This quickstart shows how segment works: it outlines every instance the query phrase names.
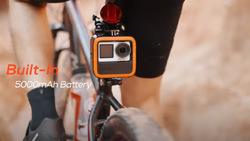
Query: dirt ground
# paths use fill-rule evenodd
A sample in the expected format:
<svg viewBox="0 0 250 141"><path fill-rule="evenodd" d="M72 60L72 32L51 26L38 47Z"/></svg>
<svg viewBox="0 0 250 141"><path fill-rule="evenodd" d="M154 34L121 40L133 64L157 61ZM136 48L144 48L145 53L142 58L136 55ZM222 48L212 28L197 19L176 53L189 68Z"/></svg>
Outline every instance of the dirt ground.
<svg viewBox="0 0 250 141"><path fill-rule="evenodd" d="M250 139L250 76L250 57L248 53L250 52L250 25L249 27L250 20L249 11L250 1L246 0L230 0L224 1L212 0L208 1L194 0L186 0L176 35L174 44L166 70L162 84L161 93L161 103L164 116L164 123L160 124L167 128L177 141L249 141ZM7 64L16 63L15 59L8 25L8 6L6 2L2 0L0 7L0 89L0 141L18 141L22 139L26 129L27 124L30 119L30 108L27 101L26 96L22 90L14 88L15 81L22 79L17 76L6 76L6 70ZM100 0L85 0L81 2L81 10L85 12L84 17L88 17L92 13L97 13L98 9L101 5ZM88 27L91 27L91 21L89 17L86 21Z"/></svg>

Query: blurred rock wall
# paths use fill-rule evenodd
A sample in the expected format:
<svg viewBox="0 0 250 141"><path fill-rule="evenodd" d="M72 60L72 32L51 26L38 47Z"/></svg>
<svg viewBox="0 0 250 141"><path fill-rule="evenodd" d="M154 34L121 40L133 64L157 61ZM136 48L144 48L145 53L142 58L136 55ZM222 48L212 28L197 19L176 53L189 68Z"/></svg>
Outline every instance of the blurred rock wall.
<svg viewBox="0 0 250 141"><path fill-rule="evenodd" d="M213 140L220 141L246 141L250 140L250 121L249 117L250 103L250 56L248 55L250 50L250 41L249 43L250 31L249 23L250 21L250 2L247 0L240 0L220 1L212 0L208 1L190 0L185 2L183 11L176 37L175 44L173 48L164 78L162 86L162 103L164 108L165 118L165 126L169 128L177 140L186 141L209 141Z"/></svg>

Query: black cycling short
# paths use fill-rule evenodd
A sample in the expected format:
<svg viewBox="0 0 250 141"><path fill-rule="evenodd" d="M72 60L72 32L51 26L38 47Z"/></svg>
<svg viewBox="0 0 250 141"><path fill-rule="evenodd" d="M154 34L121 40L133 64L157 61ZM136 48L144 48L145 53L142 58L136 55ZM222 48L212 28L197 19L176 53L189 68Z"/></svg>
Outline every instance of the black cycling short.
<svg viewBox="0 0 250 141"><path fill-rule="evenodd" d="M124 34L129 35L134 37L137 43L137 66L136 75L140 77L149 78L153 78L161 75L164 73L166 65L173 42L176 30L181 12L183 3L184 0L119 0L122 2L123 16L123 21L125 24L126 30Z"/></svg>

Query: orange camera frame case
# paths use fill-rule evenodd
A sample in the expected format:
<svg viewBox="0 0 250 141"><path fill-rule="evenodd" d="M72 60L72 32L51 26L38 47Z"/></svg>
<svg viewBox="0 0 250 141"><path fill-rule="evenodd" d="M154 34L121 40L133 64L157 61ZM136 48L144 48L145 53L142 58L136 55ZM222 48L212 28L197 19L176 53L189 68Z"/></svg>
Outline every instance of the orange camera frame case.
<svg viewBox="0 0 250 141"><path fill-rule="evenodd" d="M93 59L93 70L96 77L101 78L111 78L130 77L134 75L136 70L136 42L134 38L130 36L116 36L114 37L99 37L94 40L93 47L93 53L92 51ZM98 48L98 43L101 41L131 41L132 43L132 51L133 67L131 73L127 74L99 74L98 71Z"/></svg>

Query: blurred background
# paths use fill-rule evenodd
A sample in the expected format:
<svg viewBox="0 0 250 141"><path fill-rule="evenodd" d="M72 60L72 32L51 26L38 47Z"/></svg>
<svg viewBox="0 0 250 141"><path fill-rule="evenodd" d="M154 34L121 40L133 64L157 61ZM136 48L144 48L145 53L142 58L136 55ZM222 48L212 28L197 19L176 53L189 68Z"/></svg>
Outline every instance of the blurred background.
<svg viewBox="0 0 250 141"><path fill-rule="evenodd" d="M215 0L186 0L177 31L173 48L168 63L162 84L161 93L161 104L163 119L160 123L163 127L167 128L176 140L185 141L250 141L250 54L249 56L250 49L250 15L250 0L225 0L221 1ZM18 89L14 88L15 81L21 80L20 76L7 76L6 71L7 65L13 63L17 63L14 53L9 30L8 17L8 1L1 0L0 11L0 115L0 141L20 141L24 136L30 118L31 112L26 96L22 89ZM90 29L93 25L91 20L93 12L97 14L103 4L103 0L80 0L81 10L86 24ZM49 19L52 22L57 22L60 18L56 13L63 9L61 4L53 4L48 7ZM68 117L66 128L68 132L72 132L72 128ZM119 92L119 87L115 90Z"/></svg>

